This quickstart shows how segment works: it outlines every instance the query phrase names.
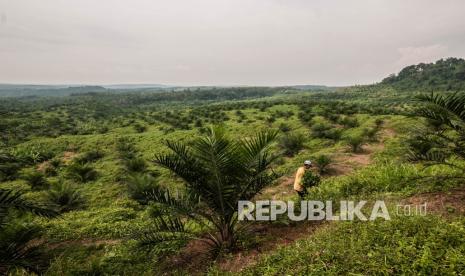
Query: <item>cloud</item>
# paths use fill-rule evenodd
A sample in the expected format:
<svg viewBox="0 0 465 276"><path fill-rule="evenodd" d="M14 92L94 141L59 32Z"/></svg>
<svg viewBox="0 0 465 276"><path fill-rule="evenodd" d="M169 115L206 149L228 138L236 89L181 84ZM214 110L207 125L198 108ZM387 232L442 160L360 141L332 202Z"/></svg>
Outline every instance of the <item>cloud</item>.
<svg viewBox="0 0 465 276"><path fill-rule="evenodd" d="M397 50L400 56L398 60L395 63L396 67L401 68L409 65L421 63L426 63L433 62L439 59L447 56L448 52L448 47L444 45L438 44L423 46L415 47L408 47L398 48Z"/></svg>
<svg viewBox="0 0 465 276"><path fill-rule="evenodd" d="M27 0L0 0L0 37L0 82L33 83L161 83L184 85L273 85L306 84L349 85L375 82L409 64L430 61L447 56L465 57L464 20L465 0L438 1L434 0L255 0L135 0L88 0L72 1L50 0L33 1Z"/></svg>

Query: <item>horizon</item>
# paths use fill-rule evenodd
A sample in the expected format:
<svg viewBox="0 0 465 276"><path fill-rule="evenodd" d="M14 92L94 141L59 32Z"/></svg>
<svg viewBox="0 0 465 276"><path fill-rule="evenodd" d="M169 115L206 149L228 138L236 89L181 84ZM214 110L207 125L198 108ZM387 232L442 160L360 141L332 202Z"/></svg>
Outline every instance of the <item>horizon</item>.
<svg viewBox="0 0 465 276"><path fill-rule="evenodd" d="M182 87L186 88L195 87L225 87L223 88L232 87L288 87L307 86L335 88L347 87L361 85L374 85L380 83L384 78L370 83L356 83L344 85L336 85L320 84L318 83L314 84L310 83L294 84L272 85L258 85L236 84L237 85L219 84L216 85L212 84L198 85L194 84L190 85L167 84L161 83L26 83L8 83L0 82L0 85L22 86L67 86L68 88L77 87L99 86L107 89L111 86L140 86L141 89L144 85L147 88L177 88ZM441 60L445 60L449 58L456 58L464 60L464 57L443 57L429 63L433 64ZM399 71L391 73L384 77L387 77L393 74L396 75L404 68L399 69ZM418 62L420 63L405 65L408 66L422 64L428 64L428 62Z"/></svg>

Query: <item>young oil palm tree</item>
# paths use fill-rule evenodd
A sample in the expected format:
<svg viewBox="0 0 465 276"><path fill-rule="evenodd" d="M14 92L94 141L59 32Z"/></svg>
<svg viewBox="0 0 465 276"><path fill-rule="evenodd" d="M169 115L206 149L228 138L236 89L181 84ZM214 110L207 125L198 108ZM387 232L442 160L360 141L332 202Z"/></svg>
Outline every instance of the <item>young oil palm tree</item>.
<svg viewBox="0 0 465 276"><path fill-rule="evenodd" d="M179 240L198 239L211 245L216 253L234 248L237 240L238 222L237 213L239 200L250 200L264 188L273 182L278 176L271 170L271 164L276 157L270 153L269 145L276 139L277 132L260 132L256 136L238 141L230 140L223 128L211 128L207 135L197 139L188 145L183 143L168 141L166 144L172 153L156 156L154 162L168 169L183 180L185 187L185 193L174 195L166 189L159 187L148 194L148 198L162 205L165 212L161 212L155 219L154 228L142 235L141 242L147 245ZM202 229L200 236L198 231L194 233L187 223L194 223Z"/></svg>
<svg viewBox="0 0 465 276"><path fill-rule="evenodd" d="M33 203L25 200L20 192L14 192L10 190L0 189L0 274L6 274L11 268L20 267L37 273L44 264L42 258L41 245L37 239L40 235L40 231L37 227L17 222L18 215L22 213L28 212L47 217L57 215L56 212L44 206ZM11 213L14 209L18 212Z"/></svg>
<svg viewBox="0 0 465 276"><path fill-rule="evenodd" d="M448 95L432 94L430 95L422 95L417 98L425 105L417 110L417 115L421 116L427 119L429 126L426 131L420 133L411 139L410 145L411 151L408 158L413 161L422 161L429 165L441 164L465 170L465 168L450 162L450 158L465 160L465 94L459 94L457 93Z"/></svg>
<svg viewBox="0 0 465 276"><path fill-rule="evenodd" d="M81 193L73 186L69 183L65 182L63 179L59 179L56 183L53 184L51 188L47 192L47 196L50 202L56 205L58 212L62 213L71 211L80 208L85 202L85 200Z"/></svg>

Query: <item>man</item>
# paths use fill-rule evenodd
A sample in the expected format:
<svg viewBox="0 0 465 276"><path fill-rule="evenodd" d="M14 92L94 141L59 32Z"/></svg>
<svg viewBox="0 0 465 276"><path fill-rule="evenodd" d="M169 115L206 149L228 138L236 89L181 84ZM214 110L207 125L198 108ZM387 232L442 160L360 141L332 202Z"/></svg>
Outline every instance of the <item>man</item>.
<svg viewBox="0 0 465 276"><path fill-rule="evenodd" d="M305 162L304 160L304 166L298 168L297 172L296 173L294 184L294 189L298 194L301 199L303 199L307 193L307 192L306 188L302 185L302 180L304 175L306 171L311 169L312 165L312 163L310 160L306 160Z"/></svg>

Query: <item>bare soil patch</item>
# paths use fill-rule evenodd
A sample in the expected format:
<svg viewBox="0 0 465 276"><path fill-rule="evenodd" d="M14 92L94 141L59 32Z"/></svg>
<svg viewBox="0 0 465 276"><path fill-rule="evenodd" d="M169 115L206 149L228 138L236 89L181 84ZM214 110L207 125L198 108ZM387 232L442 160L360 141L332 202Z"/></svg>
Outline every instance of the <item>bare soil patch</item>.
<svg viewBox="0 0 465 276"><path fill-rule="evenodd" d="M79 154L78 153L70 151L67 151L63 153L62 161L66 164L70 163L74 157L75 157Z"/></svg>

